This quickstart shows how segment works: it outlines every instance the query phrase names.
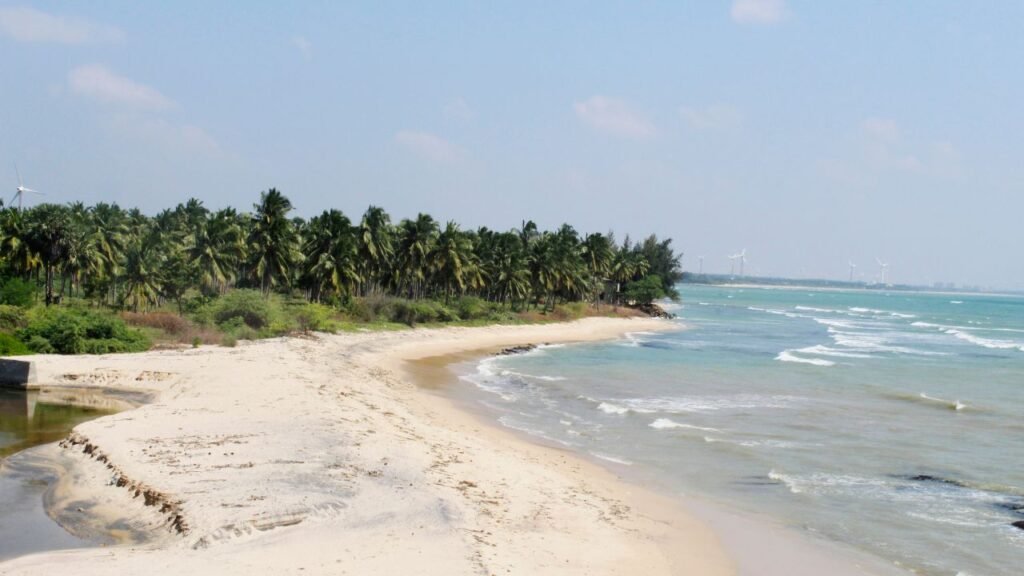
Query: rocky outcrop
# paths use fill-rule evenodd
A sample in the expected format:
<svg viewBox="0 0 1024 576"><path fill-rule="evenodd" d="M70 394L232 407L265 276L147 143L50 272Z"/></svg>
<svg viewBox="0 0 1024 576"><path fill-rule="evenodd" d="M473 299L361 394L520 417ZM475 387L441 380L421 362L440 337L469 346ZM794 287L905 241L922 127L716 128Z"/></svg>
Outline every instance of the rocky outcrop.
<svg viewBox="0 0 1024 576"><path fill-rule="evenodd" d="M648 304L639 304L634 307L651 317L658 318L671 319L675 318L675 315L668 312L655 303Z"/></svg>
<svg viewBox="0 0 1024 576"><path fill-rule="evenodd" d="M494 354L497 356L503 356L521 354L531 351L537 348L537 345L533 344L524 344L505 348Z"/></svg>

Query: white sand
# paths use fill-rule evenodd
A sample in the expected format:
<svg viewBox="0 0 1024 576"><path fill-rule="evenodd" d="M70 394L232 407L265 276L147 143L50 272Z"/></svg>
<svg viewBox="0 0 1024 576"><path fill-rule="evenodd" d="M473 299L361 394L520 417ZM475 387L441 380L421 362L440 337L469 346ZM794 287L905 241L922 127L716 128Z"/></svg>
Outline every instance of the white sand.
<svg viewBox="0 0 1024 576"><path fill-rule="evenodd" d="M74 527L115 526L126 545L35 554L0 564L0 574L400 574L431 575L636 574L842 576L885 573L883 565L807 539L774 524L751 520L703 503L684 504L618 480L612 473L565 452L533 444L456 409L448 399L412 384L412 377L438 379L438 361L408 362L520 344L610 339L628 332L671 329L679 324L656 320L590 319L566 324L381 332L245 343L234 349L218 348L95 357L36 356L40 383L152 391L156 400L140 408L81 424L63 448L49 447L56 465L65 469L51 512ZM160 536L145 544L131 544L131 534L142 532Z"/></svg>
<svg viewBox="0 0 1024 576"><path fill-rule="evenodd" d="M667 328L663 321L591 319L570 324L407 331L275 340L222 348L95 357L38 357L39 382L154 390L158 399L143 407L79 425L73 443L60 451L72 473L58 491L58 502L96 504L92 512L121 518L130 529L156 531L163 536L150 544L43 553L0 564L0 573L165 574L731 574L733 566L710 531L670 501L622 483L603 470L564 453L526 443L463 414L441 398L416 388L403 370L405 360L516 344L606 339L626 332Z"/></svg>

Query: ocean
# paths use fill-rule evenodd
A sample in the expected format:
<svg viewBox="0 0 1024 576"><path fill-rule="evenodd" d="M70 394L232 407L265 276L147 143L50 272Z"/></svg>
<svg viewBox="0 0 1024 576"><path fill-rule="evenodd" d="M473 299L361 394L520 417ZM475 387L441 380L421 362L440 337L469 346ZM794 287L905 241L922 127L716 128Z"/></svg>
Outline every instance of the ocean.
<svg viewBox="0 0 1024 576"><path fill-rule="evenodd" d="M465 399L502 425L603 461L616 470L668 493L693 494L771 517L814 536L856 548L923 575L1018 576L1024 565L1024 531L1011 524L1024 521L1024 297L1012 296L681 285L682 303L669 305L687 330L662 333L636 333L616 342L542 347L523 355L490 357L461 368Z"/></svg>

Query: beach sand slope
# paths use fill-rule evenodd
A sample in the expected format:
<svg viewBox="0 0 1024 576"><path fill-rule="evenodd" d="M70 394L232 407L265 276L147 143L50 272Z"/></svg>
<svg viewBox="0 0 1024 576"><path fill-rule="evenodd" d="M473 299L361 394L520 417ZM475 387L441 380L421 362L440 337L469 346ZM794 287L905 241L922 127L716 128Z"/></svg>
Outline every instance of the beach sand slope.
<svg viewBox="0 0 1024 576"><path fill-rule="evenodd" d="M271 340L217 348L96 357L38 357L39 378L44 383L148 390L156 395L152 404L80 425L59 450L69 473L56 491L53 514L62 517L79 508L108 516L105 521L158 535L148 543L37 554L0 564L1 574L39 574L72 571L76 574L536 574L733 574L733 566L711 531L671 501L618 481L611 473L566 453L530 444L457 410L445 398L413 385L414 360L520 344L608 339L628 332L669 329L677 324L657 320L591 319L563 324L380 332Z"/></svg>

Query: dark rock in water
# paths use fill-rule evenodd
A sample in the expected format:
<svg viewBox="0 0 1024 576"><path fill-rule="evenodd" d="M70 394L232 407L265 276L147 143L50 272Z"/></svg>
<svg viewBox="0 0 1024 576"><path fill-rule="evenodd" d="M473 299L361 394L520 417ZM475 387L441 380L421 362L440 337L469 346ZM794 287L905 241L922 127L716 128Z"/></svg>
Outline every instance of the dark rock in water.
<svg viewBox="0 0 1024 576"><path fill-rule="evenodd" d="M1014 513L1020 515L1024 515L1024 502L1020 501L1016 501L1014 502L1001 502L996 504L997 507Z"/></svg>
<svg viewBox="0 0 1024 576"><path fill-rule="evenodd" d="M638 304L635 308L652 317L670 319L675 318L675 315L667 312L657 304L651 303L649 304Z"/></svg>
<svg viewBox="0 0 1024 576"><path fill-rule="evenodd" d="M534 344L525 344L527 345L522 345L505 348L495 354L495 355L502 356L520 354L528 352L533 350L538 347Z"/></svg>
<svg viewBox="0 0 1024 576"><path fill-rule="evenodd" d="M1010 525L1019 529L1024 530L1024 521L1016 521Z"/></svg>
<svg viewBox="0 0 1024 576"><path fill-rule="evenodd" d="M960 487L965 487L964 483L959 481L935 476L922 474L924 475L919 475L909 476L907 480L923 482L931 482L950 485Z"/></svg>

